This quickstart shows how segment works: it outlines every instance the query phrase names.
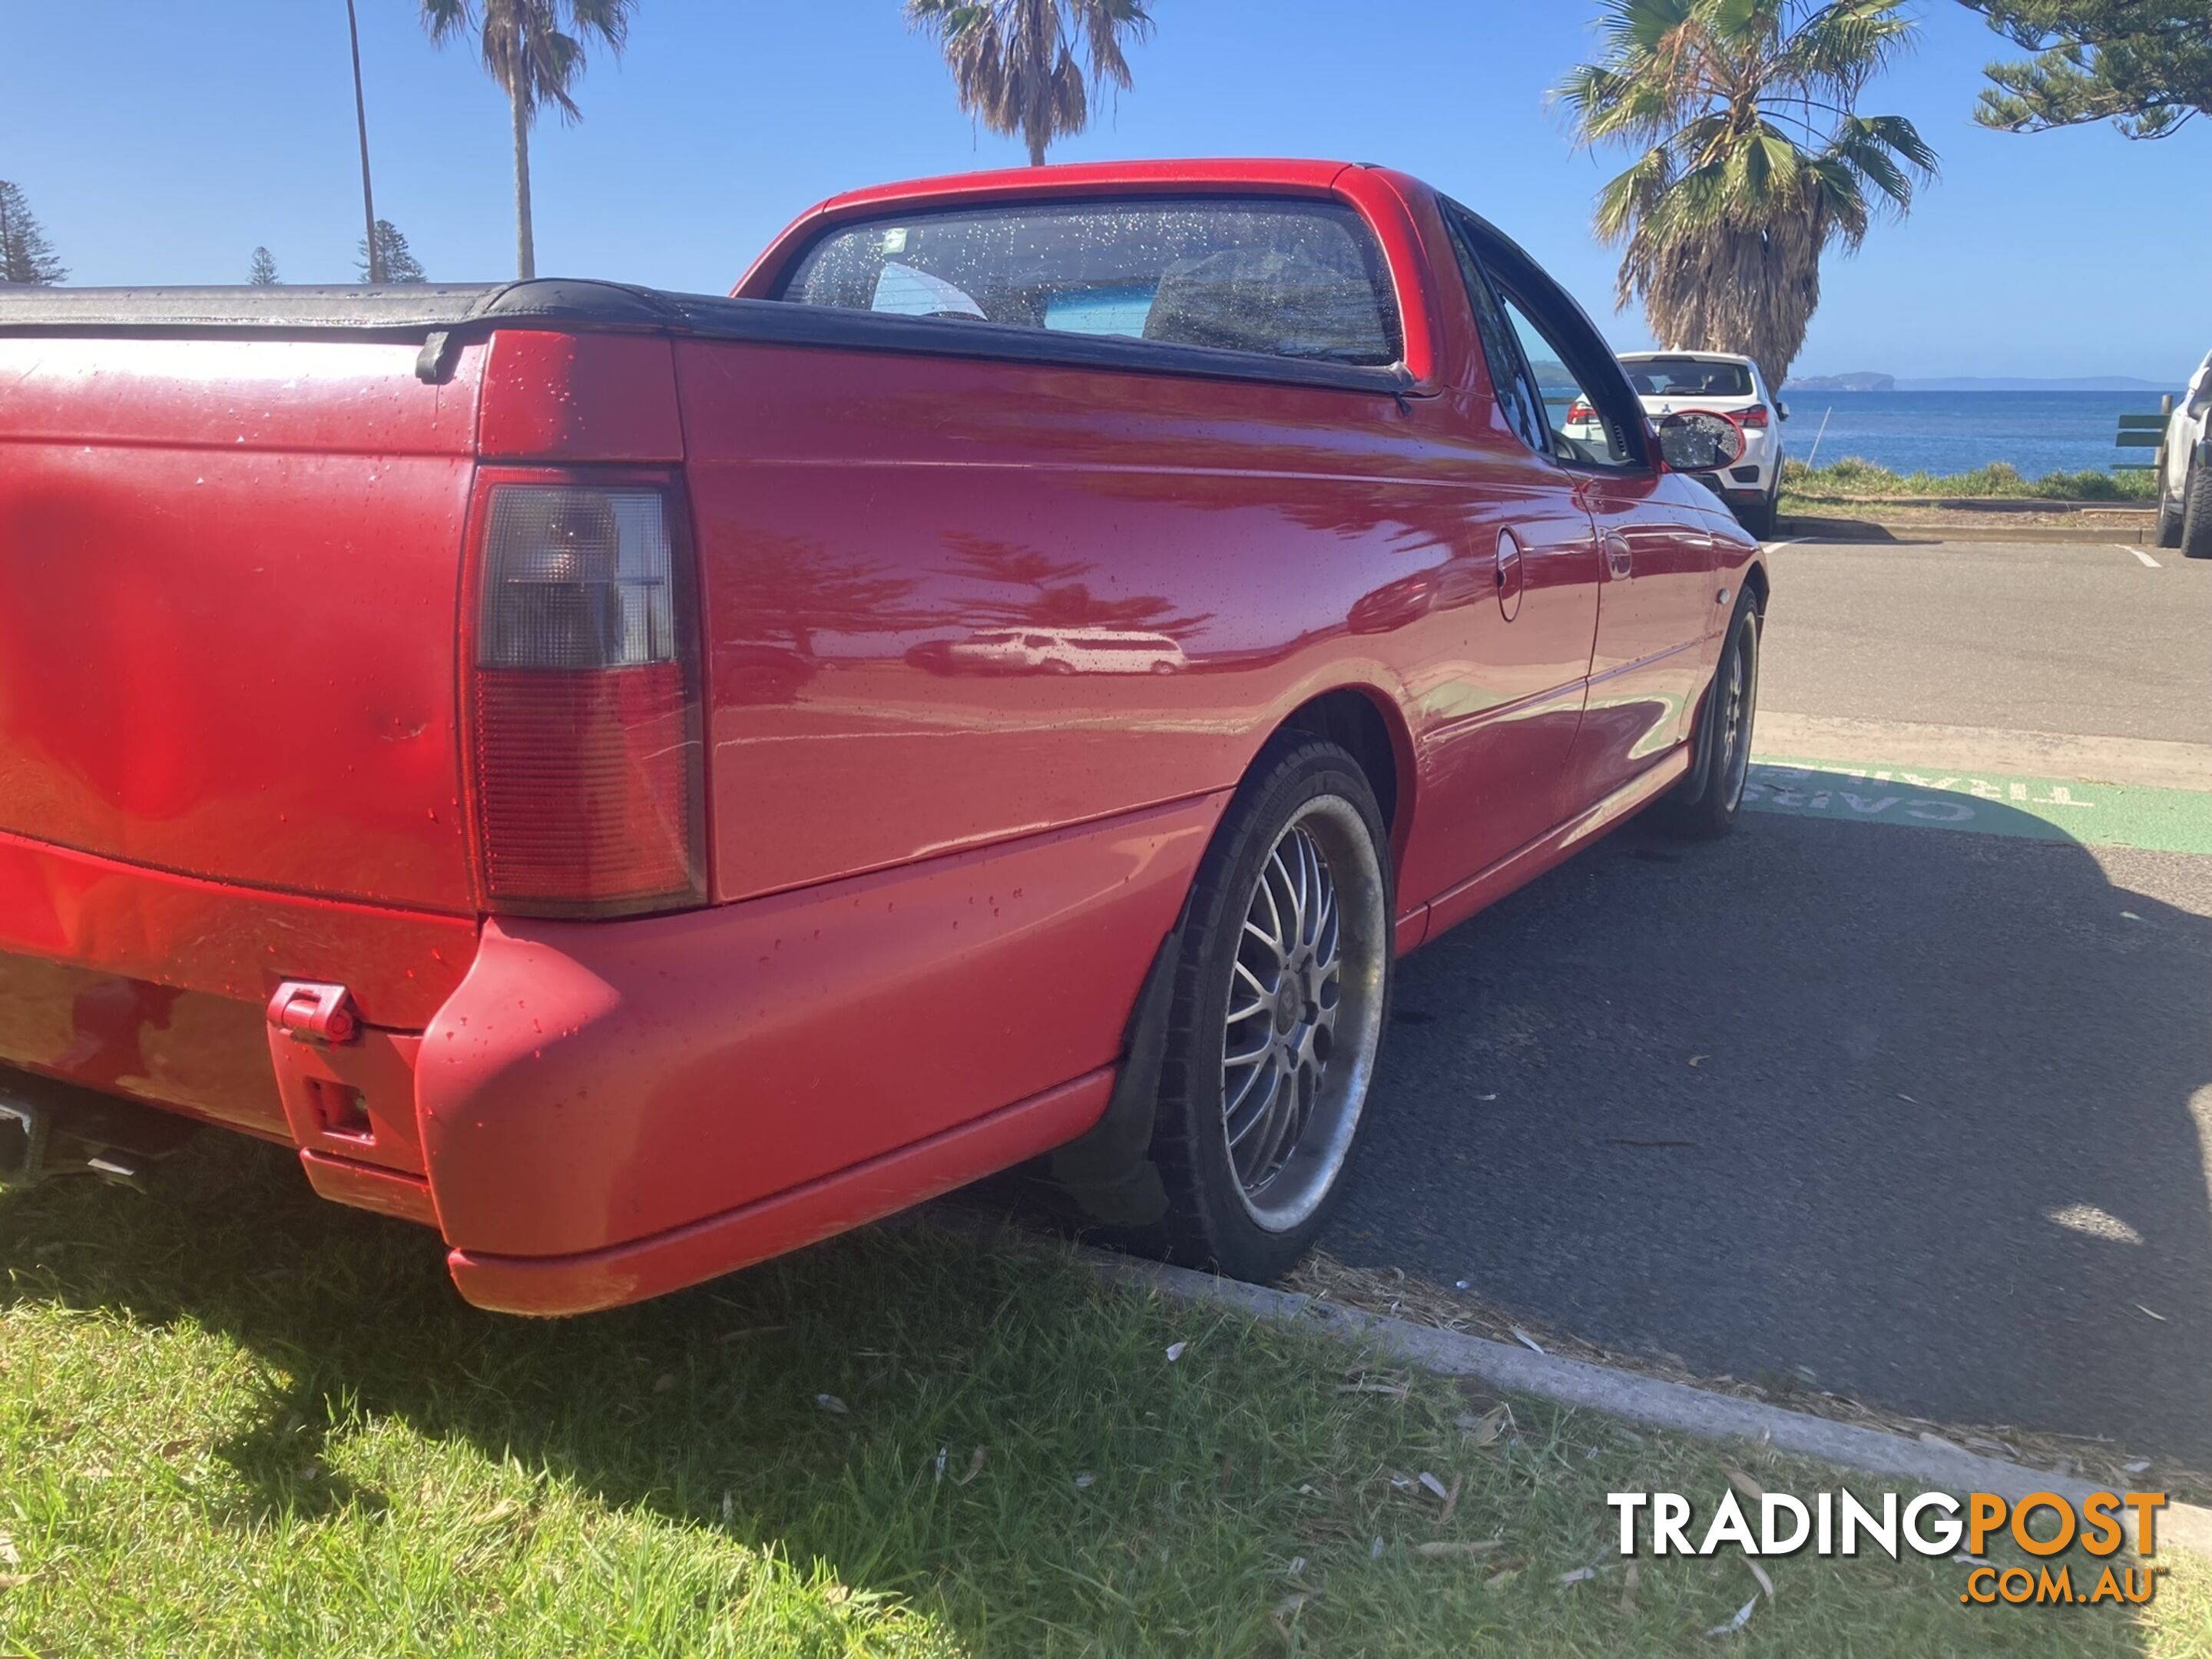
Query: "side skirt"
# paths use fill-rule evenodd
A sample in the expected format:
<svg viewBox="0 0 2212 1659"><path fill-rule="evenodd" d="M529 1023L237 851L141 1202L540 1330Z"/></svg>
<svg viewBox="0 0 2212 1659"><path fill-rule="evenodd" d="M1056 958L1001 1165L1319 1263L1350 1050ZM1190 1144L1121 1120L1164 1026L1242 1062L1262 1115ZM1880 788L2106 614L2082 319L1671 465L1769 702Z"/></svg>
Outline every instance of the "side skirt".
<svg viewBox="0 0 2212 1659"><path fill-rule="evenodd" d="M1652 802L1688 772L1692 760L1690 746L1683 745L1571 820L1430 902L1425 938L1431 939L1565 860L1583 846Z"/></svg>

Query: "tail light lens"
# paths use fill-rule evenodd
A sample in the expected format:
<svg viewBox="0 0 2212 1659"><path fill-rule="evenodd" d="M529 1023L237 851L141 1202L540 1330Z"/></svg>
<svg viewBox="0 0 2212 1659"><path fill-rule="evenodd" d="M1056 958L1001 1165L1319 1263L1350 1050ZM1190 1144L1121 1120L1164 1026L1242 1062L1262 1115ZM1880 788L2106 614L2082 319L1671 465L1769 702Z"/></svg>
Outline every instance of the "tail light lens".
<svg viewBox="0 0 2212 1659"><path fill-rule="evenodd" d="M1765 404L1755 404L1739 412L1735 417L1741 427L1753 429L1765 429L1769 427L1770 411Z"/></svg>
<svg viewBox="0 0 2212 1659"><path fill-rule="evenodd" d="M703 902L702 748L690 568L667 492L656 487L500 483L488 492L474 665L473 741L480 883L488 908L515 914L610 916Z"/></svg>
<svg viewBox="0 0 2212 1659"><path fill-rule="evenodd" d="M1578 398L1572 403L1567 412L1566 420L1569 424L1583 424L1594 422L1596 418L1594 408L1586 401Z"/></svg>

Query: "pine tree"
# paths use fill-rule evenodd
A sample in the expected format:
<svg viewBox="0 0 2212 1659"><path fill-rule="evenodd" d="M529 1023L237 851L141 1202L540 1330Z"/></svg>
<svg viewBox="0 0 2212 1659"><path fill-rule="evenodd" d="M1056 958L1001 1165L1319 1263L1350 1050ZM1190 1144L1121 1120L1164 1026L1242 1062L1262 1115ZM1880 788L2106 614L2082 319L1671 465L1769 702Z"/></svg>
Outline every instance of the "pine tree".
<svg viewBox="0 0 2212 1659"><path fill-rule="evenodd" d="M0 179L0 283L48 286L64 282L68 275L29 208L21 189L12 182Z"/></svg>
<svg viewBox="0 0 2212 1659"><path fill-rule="evenodd" d="M248 281L252 286L278 286L281 281L273 256L266 246L258 246L253 250Z"/></svg>
<svg viewBox="0 0 2212 1659"><path fill-rule="evenodd" d="M410 252L405 236L387 219L379 218L375 222L378 255L384 283L396 284L421 283L427 280L422 266ZM364 237L357 245L356 269L361 281L368 282L370 272L368 240Z"/></svg>
<svg viewBox="0 0 2212 1659"><path fill-rule="evenodd" d="M2033 132L2109 120L2130 138L2153 139L2169 136L2199 113L2212 112L2212 7L2204 0L1963 0L1966 5L1987 17L1992 27L2035 57L1991 64L1974 118L1986 127L2016 132Z"/></svg>

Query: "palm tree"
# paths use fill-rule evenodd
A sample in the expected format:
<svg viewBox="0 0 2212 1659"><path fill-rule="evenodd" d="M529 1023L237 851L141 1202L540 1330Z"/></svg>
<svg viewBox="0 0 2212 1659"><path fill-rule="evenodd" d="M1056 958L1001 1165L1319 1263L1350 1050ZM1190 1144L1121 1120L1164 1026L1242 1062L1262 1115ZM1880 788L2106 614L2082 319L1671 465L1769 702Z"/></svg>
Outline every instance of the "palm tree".
<svg viewBox="0 0 2212 1659"><path fill-rule="evenodd" d="M536 276L529 166L529 133L541 104L551 103L568 124L581 118L571 90L585 67L585 38L594 36L618 56L623 48L637 0L483 0L483 15L478 33L485 70L508 94L512 110L517 211L518 275L526 279ZM478 27L476 0L421 0L421 15L426 29L437 45Z"/></svg>
<svg viewBox="0 0 2212 1659"><path fill-rule="evenodd" d="M1603 57L1571 72L1555 94L1570 110L1580 145L1634 144L1644 153L1601 191L1594 221L1598 236L1624 249L1615 301L1641 301L1652 332L1666 349L1740 351L1756 359L1771 385L1781 385L1800 349L1820 297L1820 261L1832 246L1856 252L1880 211L1905 215L1918 183L1933 180L1938 159L1905 118L1859 115L1856 105L1869 81L1909 46L1915 24L1893 0L1601 0Z"/></svg>
<svg viewBox="0 0 2212 1659"><path fill-rule="evenodd" d="M1048 146L1057 137L1082 133L1090 120L1089 83L1109 83L1122 91L1134 85L1124 46L1147 39L1153 25L1144 0L904 0L908 22L937 37L953 75L961 106L997 134L1024 137L1032 166L1044 166ZM1079 59L1079 50L1088 61L1088 76Z"/></svg>

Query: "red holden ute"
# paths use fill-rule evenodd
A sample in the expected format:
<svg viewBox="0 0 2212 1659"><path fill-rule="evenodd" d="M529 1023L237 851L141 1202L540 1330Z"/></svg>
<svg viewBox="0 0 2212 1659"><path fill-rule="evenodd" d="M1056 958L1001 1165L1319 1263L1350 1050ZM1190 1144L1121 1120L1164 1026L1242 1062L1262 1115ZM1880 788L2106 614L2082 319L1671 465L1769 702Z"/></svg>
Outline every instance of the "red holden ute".
<svg viewBox="0 0 2212 1659"><path fill-rule="evenodd" d="M1400 173L1328 162L1228 161L1056 167L898 185L839 198L803 216L725 299L581 281L366 289L14 290L0 310L0 1178L86 1170L129 1180L191 1120L292 1145L319 1194L434 1228L471 1303L541 1316L603 1309L703 1280L1038 1157L1120 1235L1175 1258L1262 1279L1288 1267L1320 1228L1366 1121L1395 960L1648 805L1705 836L1732 826L1744 787L1768 579L1759 548L1692 477L1719 438L1692 417L1655 430L1595 328L1525 253L1470 210ZM1596 435L1572 439L1543 385L1595 410Z"/></svg>

